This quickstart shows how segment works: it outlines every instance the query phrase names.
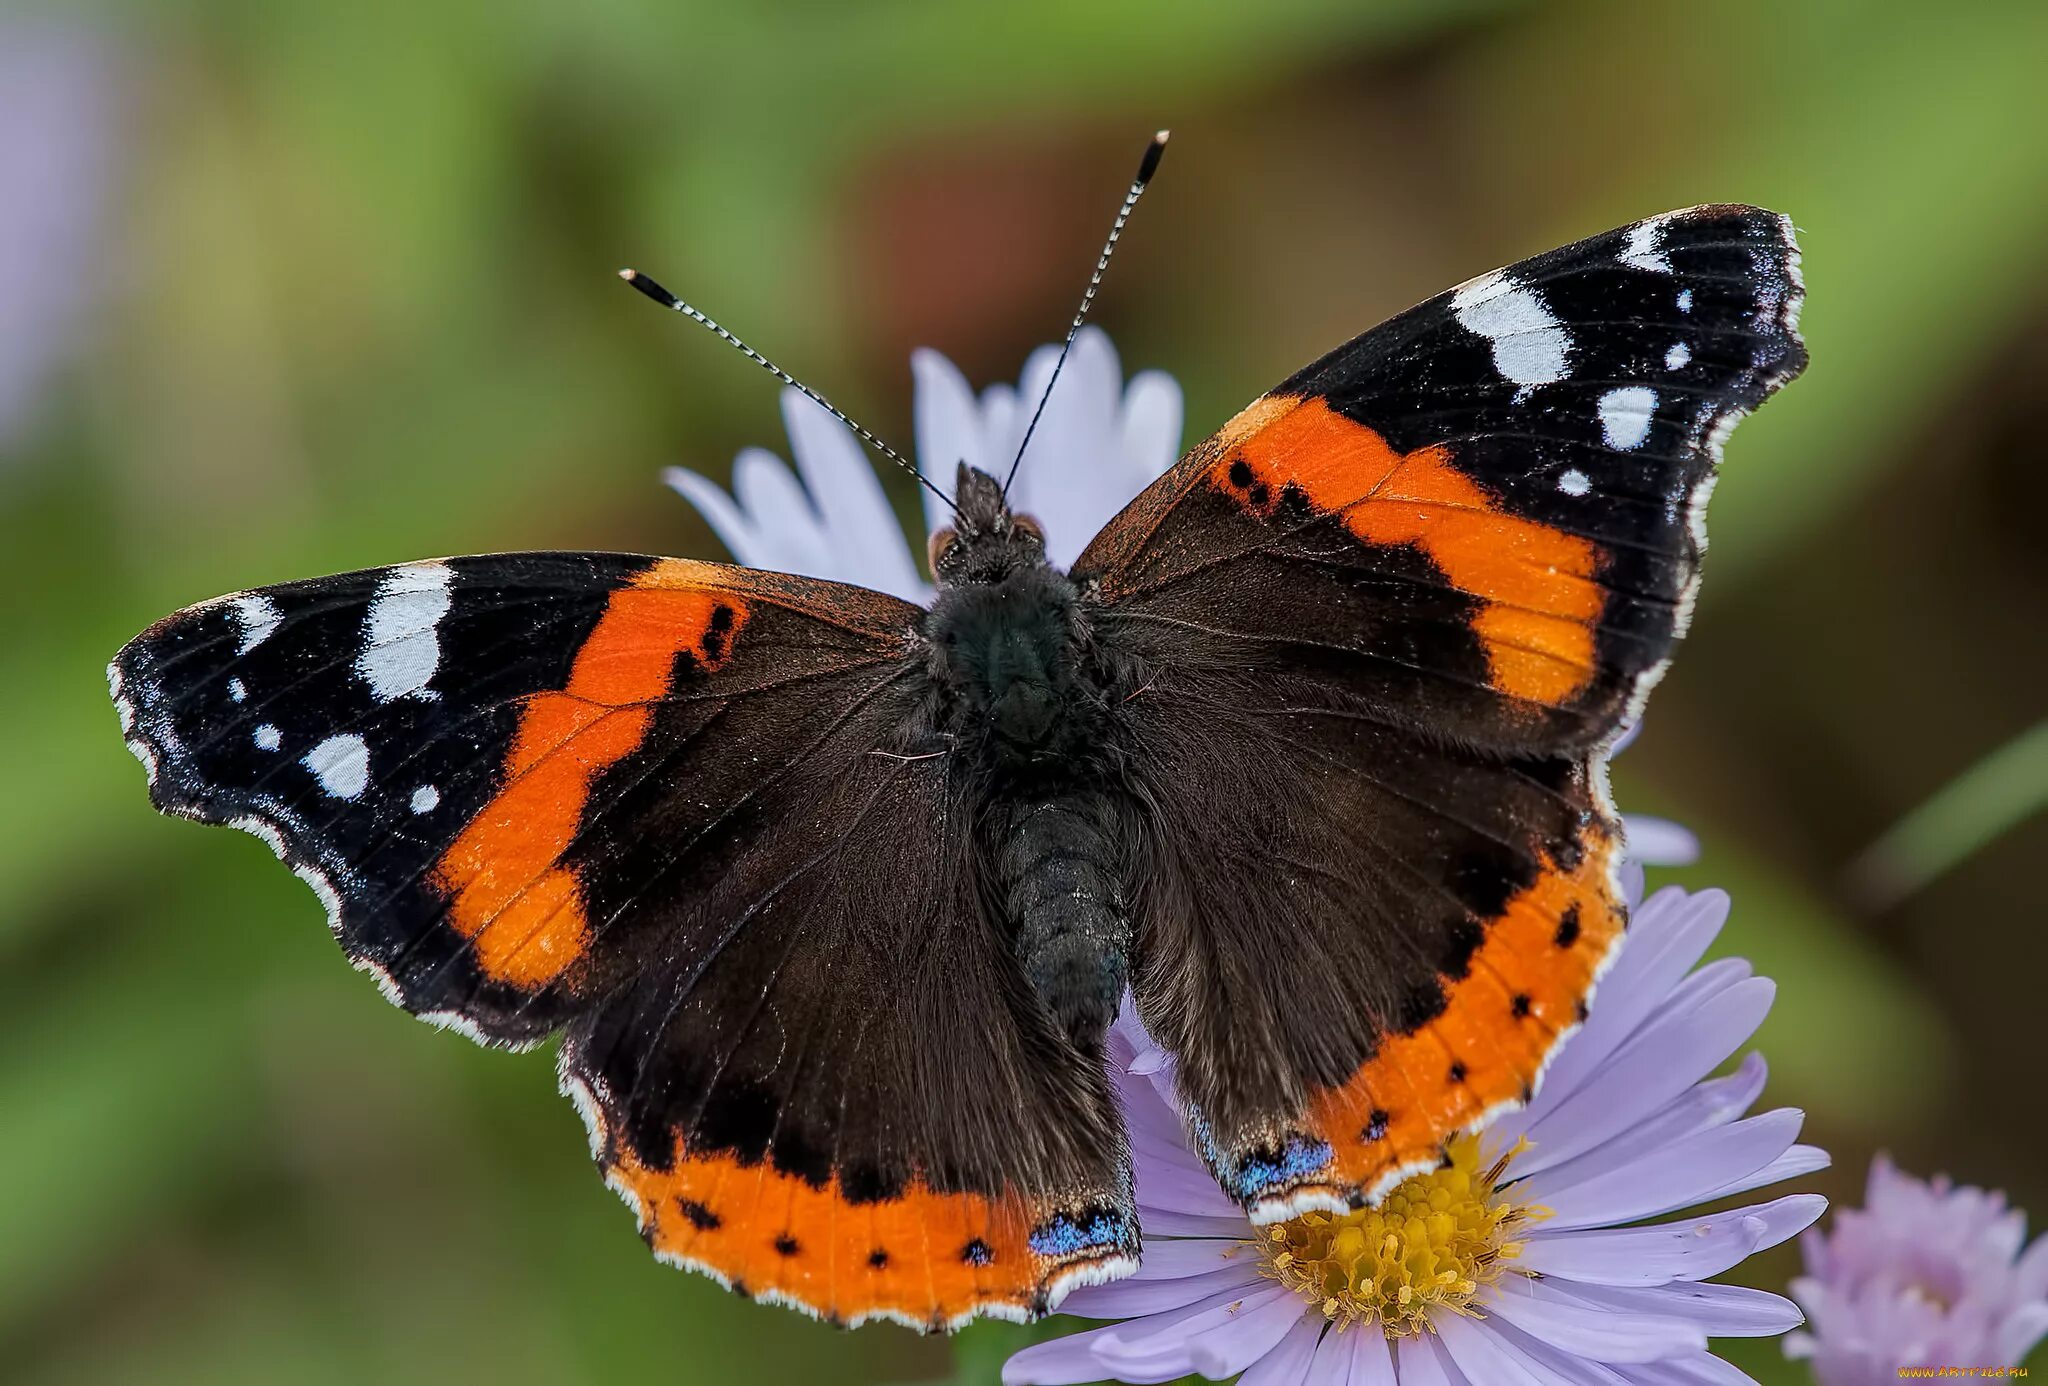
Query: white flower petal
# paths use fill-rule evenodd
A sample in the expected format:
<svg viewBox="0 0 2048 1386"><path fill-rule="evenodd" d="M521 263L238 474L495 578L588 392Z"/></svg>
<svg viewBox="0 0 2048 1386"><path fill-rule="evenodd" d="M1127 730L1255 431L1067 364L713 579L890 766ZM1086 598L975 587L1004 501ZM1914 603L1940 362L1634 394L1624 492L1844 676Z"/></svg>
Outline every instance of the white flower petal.
<svg viewBox="0 0 2048 1386"><path fill-rule="evenodd" d="M1231 1320L1189 1339L1190 1357L1196 1373L1217 1380L1235 1375L1277 1348L1304 1319L1304 1303L1293 1293L1282 1291L1254 1305L1250 1300Z"/></svg>
<svg viewBox="0 0 2048 1386"><path fill-rule="evenodd" d="M1831 1158L1825 1150L1811 1145L1794 1145L1772 1162L1751 1174L1722 1185L1692 1202L1705 1202L1730 1197L1825 1169L1831 1164Z"/></svg>
<svg viewBox="0 0 2048 1386"><path fill-rule="evenodd" d="M1234 1238L1242 1240L1252 1235L1253 1230L1241 1210L1229 1219L1148 1209L1142 1211L1142 1227L1146 1237Z"/></svg>
<svg viewBox="0 0 2048 1386"><path fill-rule="evenodd" d="M926 347L912 353L914 428L917 460L921 474L950 495L955 485L959 462L987 471L989 464L980 412L967 380L947 357ZM936 530L950 521L950 512L938 497L924 491L928 530Z"/></svg>
<svg viewBox="0 0 2048 1386"><path fill-rule="evenodd" d="M1487 1322L1488 1329L1505 1345L1519 1352L1537 1366L1574 1382L1578 1386L1631 1386L1625 1372L1635 1365L1620 1366L1569 1353L1531 1335L1503 1318L1494 1315Z"/></svg>
<svg viewBox="0 0 2048 1386"><path fill-rule="evenodd" d="M1449 1357L1472 1381L1490 1386L1585 1386L1585 1382L1575 1382L1544 1367L1482 1323L1456 1315L1442 1315L1437 1324L1439 1340Z"/></svg>
<svg viewBox="0 0 2048 1386"><path fill-rule="evenodd" d="M1119 462L1128 491L1124 504L1173 466L1180 453L1184 421L1184 395L1175 378L1162 371L1148 370L1133 376L1125 389Z"/></svg>
<svg viewBox="0 0 2048 1386"><path fill-rule="evenodd" d="M1000 1370L1003 1386L1078 1386L1102 1380L1102 1372L1092 1353L1095 1337L1110 1330L1098 1328L1031 1345L1011 1355Z"/></svg>
<svg viewBox="0 0 2048 1386"><path fill-rule="evenodd" d="M735 560L751 566L764 566L755 559L757 537L753 526L725 491L707 478L682 467L669 467L663 473L665 482L696 508Z"/></svg>
<svg viewBox="0 0 2048 1386"><path fill-rule="evenodd" d="M1298 1314L1294 1325L1278 1343L1262 1357L1245 1369L1237 1386L1303 1386L1316 1352L1325 1322L1319 1315Z"/></svg>
<svg viewBox="0 0 2048 1386"><path fill-rule="evenodd" d="M1591 1150L1544 1170L1540 1185L1560 1187L1580 1183L1639 1162L1658 1158L1662 1148L1740 1118L1761 1094L1769 1072L1761 1054L1751 1052L1732 1074L1699 1083L1644 1121ZM1527 1155L1517 1158L1510 1167L1519 1178Z"/></svg>
<svg viewBox="0 0 2048 1386"><path fill-rule="evenodd" d="M1080 1317L1131 1320L1160 1315L1221 1294L1241 1295L1268 1283L1259 1277L1255 1260L1240 1264L1227 1264L1201 1274L1173 1279L1127 1279L1080 1287L1069 1293L1059 1306L1061 1312Z"/></svg>
<svg viewBox="0 0 2048 1386"><path fill-rule="evenodd" d="M1629 857L1647 865L1671 867L1689 865L1698 860L1700 849L1698 838L1691 831L1672 821L1646 815L1628 814L1624 816L1626 849Z"/></svg>
<svg viewBox="0 0 2048 1386"><path fill-rule="evenodd" d="M1769 1164L1792 1146L1804 1117L1794 1109L1781 1109L1713 1130L1688 1143L1665 1162L1642 1165L1562 1189L1544 1191L1542 1202L1553 1214L1545 1223L1546 1230L1558 1231L1639 1220L1697 1203Z"/></svg>
<svg viewBox="0 0 2048 1386"><path fill-rule="evenodd" d="M1145 1245L1139 1269L1123 1283L1146 1280L1180 1279L1214 1272L1236 1266L1257 1267L1256 1251L1241 1239L1151 1238Z"/></svg>
<svg viewBox="0 0 2048 1386"><path fill-rule="evenodd" d="M1236 1328L1241 1317L1280 1301L1287 1301L1290 1307L1298 1304L1291 1292L1267 1282L1255 1281L1256 1288L1211 1298L1194 1312L1169 1323L1156 1318L1116 1325L1097 1345L1094 1352L1103 1365L1124 1381L1157 1381L1194 1371L1194 1345L1220 1330L1225 1334Z"/></svg>
<svg viewBox="0 0 2048 1386"><path fill-rule="evenodd" d="M1625 1369L1623 1376L1634 1386L1759 1386L1755 1379L1710 1353L1699 1353L1655 1363L1637 1364Z"/></svg>
<svg viewBox="0 0 2048 1386"><path fill-rule="evenodd" d="M1400 1386L1468 1386L1468 1380L1458 1368L1449 1362L1431 1334L1412 1334L1399 1339L1395 1346Z"/></svg>
<svg viewBox="0 0 2048 1386"><path fill-rule="evenodd" d="M855 435L828 412L795 389L786 389L781 397L785 421L801 477L831 553L829 576L911 599L922 595L922 585L899 523L869 459Z"/></svg>
<svg viewBox="0 0 2048 1386"><path fill-rule="evenodd" d="M1096 1346L1123 1325L1109 1325L1030 1346L1012 1355L1003 1365L1001 1379L1005 1386L1079 1386L1104 1380L1106 1367L1096 1356ZM1184 1373L1123 1378L1135 1382L1164 1382Z"/></svg>
<svg viewBox="0 0 2048 1386"><path fill-rule="evenodd" d="M1392 1352L1385 1334L1362 1328L1352 1332L1352 1362L1348 1386L1399 1386Z"/></svg>
<svg viewBox="0 0 2048 1386"><path fill-rule="evenodd" d="M1641 1288L1572 1285L1569 1293L1580 1302L1607 1306L1615 1309L1687 1318L1695 1322L1708 1336L1773 1336L1800 1325L1804 1320L1794 1302L1774 1294L1745 1287L1713 1283L1677 1282L1666 1286Z"/></svg>
<svg viewBox="0 0 2048 1386"><path fill-rule="evenodd" d="M1205 1171L1177 1159L1170 1163L1156 1160L1139 1164L1136 1173L1137 1202L1147 1213L1146 1223L1150 1224L1149 1213L1154 1210L1218 1218L1243 1217L1242 1211L1221 1190L1214 1179Z"/></svg>
<svg viewBox="0 0 2048 1386"><path fill-rule="evenodd" d="M1592 1149L1650 1116L1721 1065L1754 1033L1772 1005L1777 989L1769 979L1751 977L1691 1005L1678 1004L1643 1028L1603 1071L1598 1082L1589 1083L1529 1127L1526 1133L1535 1148L1515 1167L1522 1178Z"/></svg>
<svg viewBox="0 0 2048 1386"><path fill-rule="evenodd" d="M1525 1245L1516 1268L1593 1284L1649 1286L1681 1279L1698 1280L1722 1273L1758 1250L1777 1244L1812 1224L1826 1210L1826 1200L1817 1194L1790 1195L1770 1204L1653 1226L1574 1231L1546 1236L1541 1229Z"/></svg>
<svg viewBox="0 0 2048 1386"><path fill-rule="evenodd" d="M1348 1336L1326 1331L1322 1335L1306 1373L1299 1381L1299 1386L1348 1386L1351 1374L1351 1354Z"/></svg>
<svg viewBox="0 0 2048 1386"><path fill-rule="evenodd" d="M1705 1334L1688 1319L1652 1314L1605 1311L1576 1303L1555 1290L1547 1281L1535 1281L1523 1276L1508 1276L1499 1281L1485 1301L1488 1311L1564 1352L1602 1362L1643 1362L1707 1348Z"/></svg>

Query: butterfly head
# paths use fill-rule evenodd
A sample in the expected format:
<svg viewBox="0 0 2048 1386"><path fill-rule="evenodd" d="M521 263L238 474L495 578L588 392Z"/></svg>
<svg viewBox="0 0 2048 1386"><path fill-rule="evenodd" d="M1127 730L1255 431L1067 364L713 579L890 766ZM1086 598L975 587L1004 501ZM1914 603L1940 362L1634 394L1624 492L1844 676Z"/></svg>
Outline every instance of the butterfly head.
<svg viewBox="0 0 2048 1386"><path fill-rule="evenodd" d="M927 622L936 679L949 693L955 732L982 746L995 761L1015 770L1061 758L1085 732L1083 712L1089 700L1077 677L1083 623L1073 583L1047 562L1042 531L1034 519L1011 514L996 479L963 464L957 477L957 524L933 535L931 557L940 590Z"/></svg>
<svg viewBox="0 0 2048 1386"><path fill-rule="evenodd" d="M929 556L934 577L941 588L999 585L1014 574L1046 566L1043 529L1033 517L1011 514L1000 484L993 477L962 462L958 470L955 489L956 523L931 535Z"/></svg>

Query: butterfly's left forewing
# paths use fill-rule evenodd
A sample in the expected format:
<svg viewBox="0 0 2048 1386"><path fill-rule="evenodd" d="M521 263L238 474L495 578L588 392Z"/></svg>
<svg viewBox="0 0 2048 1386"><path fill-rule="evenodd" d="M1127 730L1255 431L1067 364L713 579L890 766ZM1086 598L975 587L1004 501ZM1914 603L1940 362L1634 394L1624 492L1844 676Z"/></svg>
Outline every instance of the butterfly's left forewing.
<svg viewBox="0 0 2048 1386"><path fill-rule="evenodd" d="M1661 672L1687 620L1704 543L1703 509L1726 429L1805 364L1795 327L1801 291L1789 223L1757 208L1721 206L1670 213L1484 276L1389 321L1286 380L1196 448L1104 530L1073 569L1100 607L1100 637L1145 671L1142 688L1116 712L1124 757L1154 813L1156 875L1138 901L1137 1007L1154 1036L1173 1053L1198 1142L1225 1187L1261 1220L1316 1205L1343 1208L1436 1161L1447 1139L1526 1099L1583 1006L1626 921L1616 877L1621 828L1606 795L1605 749Z"/></svg>
<svg viewBox="0 0 2048 1386"><path fill-rule="evenodd" d="M1105 1082L1054 1034L978 895L967 855L972 819L944 746L919 740L921 609L863 589L712 564L600 554L521 554L412 564L246 592L167 617L121 651L111 669L114 697L159 809L255 832L317 888L342 948L405 1009L493 1044L524 1045L565 1029L560 1078L590 1124L594 1153L657 1253L750 1292L848 1323L882 1315L924 1328L1043 1312L1068 1285L1129 1271L1136 1239L1122 1131Z"/></svg>

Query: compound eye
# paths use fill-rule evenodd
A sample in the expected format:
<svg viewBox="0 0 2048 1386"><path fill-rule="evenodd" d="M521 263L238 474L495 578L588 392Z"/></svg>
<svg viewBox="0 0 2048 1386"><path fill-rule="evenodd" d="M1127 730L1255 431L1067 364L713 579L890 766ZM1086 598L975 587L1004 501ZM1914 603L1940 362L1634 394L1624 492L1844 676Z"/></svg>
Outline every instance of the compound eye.
<svg viewBox="0 0 2048 1386"><path fill-rule="evenodd" d="M953 546L957 537L955 529L949 526L933 532L928 542L928 560L930 571L935 575L944 556Z"/></svg>
<svg viewBox="0 0 2048 1386"><path fill-rule="evenodd" d="M1034 516L1020 514L1013 516L1013 525L1014 529L1035 539L1042 547L1046 539L1043 528Z"/></svg>

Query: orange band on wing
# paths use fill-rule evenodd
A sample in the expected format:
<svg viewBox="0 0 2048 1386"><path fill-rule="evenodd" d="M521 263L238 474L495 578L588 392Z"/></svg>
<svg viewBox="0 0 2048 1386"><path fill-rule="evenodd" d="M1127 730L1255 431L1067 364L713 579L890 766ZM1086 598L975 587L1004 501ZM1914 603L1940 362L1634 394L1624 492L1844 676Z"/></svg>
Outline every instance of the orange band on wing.
<svg viewBox="0 0 2048 1386"><path fill-rule="evenodd" d="M727 1154L688 1156L679 1139L673 1168L657 1171L624 1152L609 1176L638 1210L643 1234L661 1258L713 1274L749 1296L786 1299L829 1319L851 1323L870 1317L891 1317L918 1327L944 1327L991 1308L1022 1318L1038 1313L1055 1263L1030 1249L1031 1210L1023 1198L931 1193L919 1183L892 1199L854 1204L840 1193L836 1179L821 1188L762 1163L746 1164Z"/></svg>
<svg viewBox="0 0 2048 1386"><path fill-rule="evenodd" d="M1489 661L1494 688L1538 702L1559 703L1580 691L1595 673L1594 632L1605 598L1593 579L1600 551L1586 540L1505 512L1482 488L1453 466L1448 445L1399 454L1377 432L1338 413L1321 399L1267 396L1226 425L1217 436L1225 445L1210 471L1211 482L1258 513L1272 514L1285 486L1292 485L1319 511L1341 515L1351 532L1372 544L1413 545L1428 555L1452 585L1486 603L1475 624Z"/></svg>
<svg viewBox="0 0 2048 1386"><path fill-rule="evenodd" d="M1580 1022L1581 1008L1625 927L1625 911L1608 891L1608 871L1615 845L1597 825L1578 869L1569 873L1549 866L1535 883L1511 899L1501 917L1492 920L1464 978L1447 983L1445 1011L1412 1034L1393 1036L1346 1084L1313 1097L1305 1126L1333 1147L1333 1162L1320 1182L1342 1189L1374 1189L1393 1172L1436 1162L1447 1139L1494 1108L1523 1101L1561 1036Z"/></svg>
<svg viewBox="0 0 2048 1386"><path fill-rule="evenodd" d="M527 699L506 765L504 787L449 847L435 868L436 881L450 894L449 922L471 940L477 965L489 978L534 990L556 979L583 954L588 926L575 877L560 860L577 830L595 777L640 746L653 719L652 703L666 694L676 661L686 650L706 670L722 666L747 615L746 604L706 581L718 568L679 560L663 560L615 593L574 660L566 688Z"/></svg>

